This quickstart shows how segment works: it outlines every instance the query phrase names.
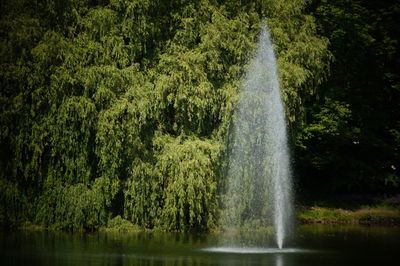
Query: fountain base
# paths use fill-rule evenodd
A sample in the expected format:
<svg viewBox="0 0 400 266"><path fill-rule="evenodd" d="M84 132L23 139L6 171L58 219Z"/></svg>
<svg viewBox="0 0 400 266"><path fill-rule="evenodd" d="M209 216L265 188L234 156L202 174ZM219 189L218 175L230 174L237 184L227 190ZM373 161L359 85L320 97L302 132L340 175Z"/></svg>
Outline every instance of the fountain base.
<svg viewBox="0 0 400 266"><path fill-rule="evenodd" d="M272 254L291 253L303 253L312 252L309 250L294 248L268 248L246 247L212 247L210 248L205 248L200 250L204 252L214 253L218 253L239 254Z"/></svg>

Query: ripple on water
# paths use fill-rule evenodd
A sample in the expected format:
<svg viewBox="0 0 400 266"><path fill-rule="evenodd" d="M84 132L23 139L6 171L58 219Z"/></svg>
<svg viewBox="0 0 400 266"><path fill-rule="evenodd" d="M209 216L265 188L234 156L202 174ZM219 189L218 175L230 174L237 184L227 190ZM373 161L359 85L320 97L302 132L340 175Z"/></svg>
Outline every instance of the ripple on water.
<svg viewBox="0 0 400 266"><path fill-rule="evenodd" d="M312 252L309 250L294 248L281 248L283 249L275 248L259 248L245 247L247 248L239 247L209 247L211 248L207 248L201 249L202 252L217 253L230 253L235 254L233 253L242 254L270 254L291 253L305 253Z"/></svg>

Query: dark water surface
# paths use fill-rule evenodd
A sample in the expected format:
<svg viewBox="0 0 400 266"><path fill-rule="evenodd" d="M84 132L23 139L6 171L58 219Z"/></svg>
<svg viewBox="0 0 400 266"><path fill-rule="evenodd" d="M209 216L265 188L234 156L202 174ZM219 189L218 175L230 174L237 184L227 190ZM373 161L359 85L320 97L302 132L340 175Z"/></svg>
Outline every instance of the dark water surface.
<svg viewBox="0 0 400 266"><path fill-rule="evenodd" d="M38 232L0 232L0 265L4 266L9 265L274 265L278 266L299 265L323 266L334 265L400 265L400 228L392 227L379 227L316 225L300 226L290 244L282 250L278 250L266 234L260 233L247 233L232 237L214 233L205 234L198 233L194 234L149 232L133 233L91 233L93 234Z"/></svg>

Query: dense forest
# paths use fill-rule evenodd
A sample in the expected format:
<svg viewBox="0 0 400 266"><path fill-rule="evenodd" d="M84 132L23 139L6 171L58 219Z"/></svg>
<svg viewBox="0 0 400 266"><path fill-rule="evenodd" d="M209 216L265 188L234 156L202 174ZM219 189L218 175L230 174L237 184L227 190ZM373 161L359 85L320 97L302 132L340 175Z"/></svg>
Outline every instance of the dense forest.
<svg viewBox="0 0 400 266"><path fill-rule="evenodd" d="M261 27L267 22L274 42L292 149L294 172L298 194L372 193L380 195L398 193L400 184L400 7L399 1L357 0L262 0L248 1L226 0L4 0L0 4L0 226L18 226L28 222L55 229L76 230L96 230L118 216L142 228L170 230L205 230L218 225L220 199L224 189L223 185L227 137L243 77L255 47Z"/></svg>

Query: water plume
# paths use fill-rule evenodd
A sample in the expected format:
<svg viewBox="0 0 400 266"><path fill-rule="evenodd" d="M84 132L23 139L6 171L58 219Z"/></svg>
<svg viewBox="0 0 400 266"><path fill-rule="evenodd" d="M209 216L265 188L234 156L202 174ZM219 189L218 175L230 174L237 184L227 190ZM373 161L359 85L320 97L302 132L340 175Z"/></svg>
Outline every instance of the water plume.
<svg viewBox="0 0 400 266"><path fill-rule="evenodd" d="M273 226L278 248L282 248L291 222L292 210L292 198L290 161L287 136L285 113L281 97L276 59L267 26L261 31L255 55L251 62L240 92L238 105L231 129L228 146L228 164L226 180L225 208L223 214L225 225L229 227L256 227Z"/></svg>

